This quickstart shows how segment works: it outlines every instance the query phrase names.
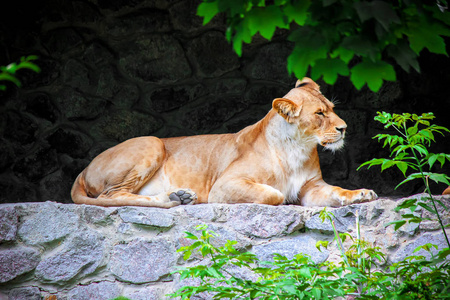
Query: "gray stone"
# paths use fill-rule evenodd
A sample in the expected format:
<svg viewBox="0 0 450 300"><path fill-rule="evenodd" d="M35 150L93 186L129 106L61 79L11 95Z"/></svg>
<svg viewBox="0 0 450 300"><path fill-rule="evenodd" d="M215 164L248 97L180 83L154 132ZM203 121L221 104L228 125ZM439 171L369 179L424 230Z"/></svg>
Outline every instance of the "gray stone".
<svg viewBox="0 0 450 300"><path fill-rule="evenodd" d="M9 250L0 250L0 283L4 283L12 280L16 278L21 275L33 270L38 264L40 260L39 252L34 249L30 248L21 247L17 247Z"/></svg>
<svg viewBox="0 0 450 300"><path fill-rule="evenodd" d="M204 104L190 107L186 109L179 125L200 133L208 133L217 128L224 125L224 124L238 113L244 111L248 106L240 96L226 95L224 96L212 97L208 97L208 101L205 101Z"/></svg>
<svg viewBox="0 0 450 300"><path fill-rule="evenodd" d="M239 233L233 230L229 226L222 224L216 224L208 224L207 230L212 231L217 235L210 239L211 243L216 247L221 247L225 245L229 241L235 241L238 243L234 247L242 250L246 248L252 244L250 239ZM200 237L201 231L195 229L196 226L202 224L195 221L187 227L179 231L176 247L178 249L181 247L191 245L194 241L190 239L185 238L185 232L188 232ZM201 258L201 254L194 253L193 257Z"/></svg>
<svg viewBox="0 0 450 300"><path fill-rule="evenodd" d="M49 257L40 262L36 269L36 276L40 281L48 283L62 284L78 276L85 276L93 273L102 264L105 253L105 248L104 237L99 235L97 232L90 230L85 230L71 237L67 242L63 244L62 249L58 250Z"/></svg>
<svg viewBox="0 0 450 300"><path fill-rule="evenodd" d="M65 88L56 93L56 100L58 104L59 109L65 117L70 120L87 119L93 119L99 116L104 110L107 103L105 99L98 97L89 96L81 93L75 89L69 87L65 87Z"/></svg>
<svg viewBox="0 0 450 300"><path fill-rule="evenodd" d="M62 75L64 83L78 90L85 91L89 90L91 84L89 80L90 78L88 69L85 65L74 59L69 59L63 68Z"/></svg>
<svg viewBox="0 0 450 300"><path fill-rule="evenodd" d="M231 94L243 94L247 85L247 81L243 78L224 78L219 81L217 81L213 87L212 86L211 92L216 95ZM265 103L271 103L270 99L269 97Z"/></svg>
<svg viewBox="0 0 450 300"><path fill-rule="evenodd" d="M100 282L93 283L86 285L81 285L69 291L67 295L67 299L74 300L108 300L117 297L121 294L118 285L114 282L102 281Z"/></svg>
<svg viewBox="0 0 450 300"><path fill-rule="evenodd" d="M413 251L418 247L430 243L438 246L438 249L441 250L444 248L448 247L445 239L442 232L437 233L426 233L418 237L414 240L407 243L398 250L392 258L392 262L398 262L404 259L409 256L418 255L418 256L422 255L429 259L431 255L426 251L422 249L420 251L413 253ZM432 253L436 254L438 251L432 246ZM450 234L447 232L447 236Z"/></svg>
<svg viewBox="0 0 450 300"><path fill-rule="evenodd" d="M88 223L105 225L111 223L112 221L111 216L115 211L116 213L117 208L102 207L96 206L85 206L84 209L84 215L83 213L84 218Z"/></svg>
<svg viewBox="0 0 450 300"><path fill-rule="evenodd" d="M89 150L93 143L92 139L80 132L75 130L60 127L46 138L50 146L54 149L59 153L64 153L69 155L75 158L84 158Z"/></svg>
<svg viewBox="0 0 450 300"><path fill-rule="evenodd" d="M26 243L32 245L40 245L59 240L78 230L79 220L79 216L74 213L70 210L70 206L58 205L48 202L40 206L40 211L30 216L24 218L25 220L19 229L18 233L20 238Z"/></svg>
<svg viewBox="0 0 450 300"><path fill-rule="evenodd" d="M201 85L187 85L185 86L180 86L160 88L152 91L149 95L144 95L141 105L144 108L149 111L165 112L173 110L182 106L195 99L199 96L204 94L205 88Z"/></svg>
<svg viewBox="0 0 450 300"><path fill-rule="evenodd" d="M110 270L120 281L129 282L138 284L158 281L161 277L169 275L170 272L175 263L175 256L174 258L175 248L166 239L158 238L151 241L147 241L140 239L136 239L127 244L121 244L115 245L110 262Z"/></svg>
<svg viewBox="0 0 450 300"><path fill-rule="evenodd" d="M361 211L363 205L352 205L334 209L328 209L329 212L333 213L335 217L333 219L337 232L350 232L355 229L356 219L356 210ZM310 218L305 222L305 227L311 230L317 230L326 233L333 233L333 229L331 223L327 218L323 223L319 216L319 213L316 213Z"/></svg>
<svg viewBox="0 0 450 300"><path fill-rule="evenodd" d="M195 68L201 77L216 77L232 71L239 68L240 64L237 56L234 52L230 51L231 45L227 42L223 33L215 31L208 31L198 38L193 39L190 43L188 47L187 53L191 58L194 63Z"/></svg>
<svg viewBox="0 0 450 300"><path fill-rule="evenodd" d="M276 84L271 85L267 84L262 84L260 85L252 85L245 94L246 101L251 104L266 104L271 106L272 102L275 98L279 98L284 96L288 90L292 88L292 86L287 87L287 86Z"/></svg>
<svg viewBox="0 0 450 300"><path fill-rule="evenodd" d="M218 214L216 210L219 208L213 205L190 205L188 206L183 206L183 208L189 217L197 219L204 221L215 221L217 218Z"/></svg>
<svg viewBox="0 0 450 300"><path fill-rule="evenodd" d="M39 288L35 287L23 287L21 288L16 288L11 290L9 294L9 300L41 300L42 298Z"/></svg>
<svg viewBox="0 0 450 300"><path fill-rule="evenodd" d="M59 163L56 151L48 146L38 146L35 151L17 161L12 168L15 174L22 179L27 179L33 182L35 182L44 177L56 171L58 167Z"/></svg>
<svg viewBox="0 0 450 300"><path fill-rule="evenodd" d="M276 236L287 235L305 226L304 225L303 216L290 207L282 206L276 206L248 204L240 204L238 205L234 205L230 208L228 224L237 231L245 235L249 236L265 238Z"/></svg>
<svg viewBox="0 0 450 300"><path fill-rule="evenodd" d="M292 259L295 255L300 253L309 255L315 263L319 263L323 262L327 259L329 255L329 251L322 248L322 253L316 247L316 242L320 240L314 236L308 235L302 235L297 237L282 241L276 242L270 242L266 244L255 246L253 249L253 251L260 261L273 261L273 254L277 253L278 254L285 256L289 259Z"/></svg>
<svg viewBox="0 0 450 300"><path fill-rule="evenodd" d="M274 81L286 84L287 83L294 83L295 79L291 76L289 74L286 67L286 60L292 50L291 44L287 43L271 43L260 48L253 61L248 66L244 68L244 72L252 78Z"/></svg>
<svg viewBox="0 0 450 300"><path fill-rule="evenodd" d="M196 13L198 5L198 2L189 0L185 0L183 1L179 1L170 7L169 11L171 16L171 20L175 30L183 31L186 34L194 34L198 32L203 31L206 29L221 27L222 31L225 31L225 25L224 16L219 15L215 17L207 24L203 26L203 18L199 17Z"/></svg>
<svg viewBox="0 0 450 300"><path fill-rule="evenodd" d="M120 58L119 63L122 69L133 78L147 82L174 82L185 78L191 75L191 70L182 48L178 41L170 35L146 35L120 45L122 57Z"/></svg>
<svg viewBox="0 0 450 300"><path fill-rule="evenodd" d="M65 27L63 28L58 28L54 30L48 32L44 38L43 41L48 50L52 56L59 56L64 53L77 49L81 47L83 43L83 39L80 35L74 28Z"/></svg>
<svg viewBox="0 0 450 300"><path fill-rule="evenodd" d="M163 10L150 9L146 9L135 12L122 16L118 18L111 19L111 22L107 26L107 33L116 37L126 37L132 34L140 33L157 32L167 32L171 30L170 18L168 12Z"/></svg>
<svg viewBox="0 0 450 300"><path fill-rule="evenodd" d="M152 286L148 286L146 287L141 287L137 290L124 292L124 296L130 299L135 300L156 300L165 299L164 296L164 291L160 288Z"/></svg>
<svg viewBox="0 0 450 300"><path fill-rule="evenodd" d="M114 57L110 50L106 48L103 44L97 41L93 41L86 49L83 53L82 59L85 63L94 68L95 67L99 67L97 66L108 64Z"/></svg>
<svg viewBox="0 0 450 300"><path fill-rule="evenodd" d="M131 138L142 136L153 135L151 134L163 125L161 121L150 115L128 110L119 110L117 111L113 111L106 114L91 128L91 134L98 138L109 138L121 142Z"/></svg>
<svg viewBox="0 0 450 300"><path fill-rule="evenodd" d="M377 93L368 93L365 87L360 90L354 94L354 103L365 110L369 108L379 109L378 110L393 106L393 104L403 97L403 93L400 82L396 81L393 82L389 81L385 81L380 89Z"/></svg>
<svg viewBox="0 0 450 300"><path fill-rule="evenodd" d="M14 206L8 206L0 207L0 242L10 241L14 241L16 238L18 223L18 218L17 213Z"/></svg>
<svg viewBox="0 0 450 300"><path fill-rule="evenodd" d="M125 222L133 223L139 225L146 225L161 228L170 228L175 225L175 221L173 215L169 213L166 209L156 208L127 207L123 207L118 209L119 217Z"/></svg>

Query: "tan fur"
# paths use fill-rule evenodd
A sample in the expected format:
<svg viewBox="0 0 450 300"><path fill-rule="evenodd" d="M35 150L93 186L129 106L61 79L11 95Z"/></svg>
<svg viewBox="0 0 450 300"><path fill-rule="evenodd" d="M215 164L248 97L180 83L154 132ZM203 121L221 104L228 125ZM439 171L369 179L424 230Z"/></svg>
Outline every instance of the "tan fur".
<svg viewBox="0 0 450 300"><path fill-rule="evenodd" d="M442 195L450 195L450 186L448 187L443 191Z"/></svg>
<svg viewBox="0 0 450 300"><path fill-rule="evenodd" d="M333 112L334 105L321 94L318 85L309 78L297 82L296 87L283 97L274 100L272 110L260 121L234 134L206 135L160 139L153 137L141 137L128 140L99 154L77 178L72 189L72 198L75 203L109 206L135 205L139 206L170 207L181 204L181 201L171 201L168 196L180 190L185 191L196 200L189 203L257 203L275 205L292 203L307 206L338 206L373 200L378 196L372 191L363 189L351 191L326 184L322 178L317 150L317 143L333 151L342 146L347 124Z"/></svg>

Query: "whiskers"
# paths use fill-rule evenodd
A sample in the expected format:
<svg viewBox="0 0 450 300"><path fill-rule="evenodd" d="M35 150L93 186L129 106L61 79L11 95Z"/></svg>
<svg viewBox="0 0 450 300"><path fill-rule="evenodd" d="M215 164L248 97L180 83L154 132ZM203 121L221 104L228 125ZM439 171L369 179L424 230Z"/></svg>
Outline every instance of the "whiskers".
<svg viewBox="0 0 450 300"><path fill-rule="evenodd" d="M330 99L330 103L331 102L336 106L341 103L337 98L337 96L334 96Z"/></svg>

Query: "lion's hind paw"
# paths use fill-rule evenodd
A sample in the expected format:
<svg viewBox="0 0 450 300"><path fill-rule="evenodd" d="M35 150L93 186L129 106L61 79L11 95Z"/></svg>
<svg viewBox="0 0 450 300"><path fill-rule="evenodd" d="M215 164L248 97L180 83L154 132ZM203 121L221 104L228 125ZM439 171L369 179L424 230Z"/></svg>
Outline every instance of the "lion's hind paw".
<svg viewBox="0 0 450 300"><path fill-rule="evenodd" d="M372 190L365 189L361 189L357 191L359 191L359 195L353 199L352 203L359 203L368 202L374 200L378 198L378 195Z"/></svg>
<svg viewBox="0 0 450 300"><path fill-rule="evenodd" d="M169 196L170 201L177 202L182 205L191 204L193 204L197 198L197 196L192 190L188 189L179 189L178 191L170 193Z"/></svg>

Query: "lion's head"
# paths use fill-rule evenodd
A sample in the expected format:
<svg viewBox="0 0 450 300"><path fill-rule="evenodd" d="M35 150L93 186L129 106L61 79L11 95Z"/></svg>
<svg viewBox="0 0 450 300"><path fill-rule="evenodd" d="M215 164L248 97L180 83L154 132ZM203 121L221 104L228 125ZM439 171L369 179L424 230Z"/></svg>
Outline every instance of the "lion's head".
<svg viewBox="0 0 450 300"><path fill-rule="evenodd" d="M314 81L309 78L305 78L302 80L298 80L294 88L282 98L278 98L273 101L273 107L289 124L295 124L304 135L315 137L318 143L327 149L336 150L342 147L347 125L333 110L334 104L322 95L319 87Z"/></svg>

